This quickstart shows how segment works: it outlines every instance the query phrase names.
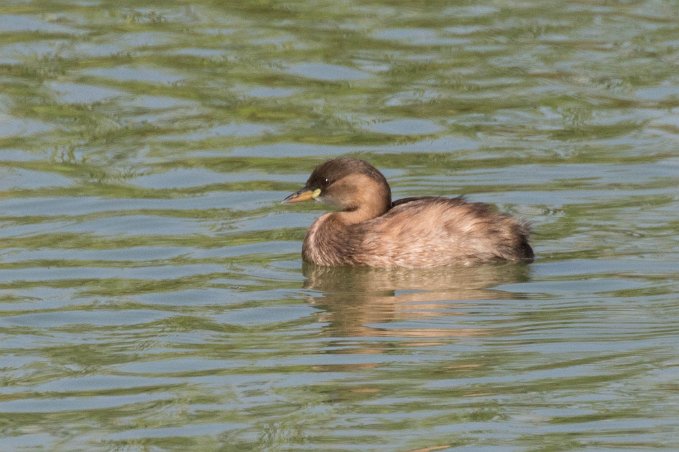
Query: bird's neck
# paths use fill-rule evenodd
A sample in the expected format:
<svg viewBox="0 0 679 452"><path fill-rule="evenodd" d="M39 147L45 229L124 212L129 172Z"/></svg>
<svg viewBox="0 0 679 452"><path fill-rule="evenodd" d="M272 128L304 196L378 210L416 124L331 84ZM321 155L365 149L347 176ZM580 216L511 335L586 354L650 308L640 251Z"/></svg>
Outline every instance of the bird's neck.
<svg viewBox="0 0 679 452"><path fill-rule="evenodd" d="M358 206L341 211L332 213L333 218L345 225L350 225L364 222L378 217L384 214L389 210L390 202L380 198L376 198L372 199L363 199Z"/></svg>
<svg viewBox="0 0 679 452"><path fill-rule="evenodd" d="M362 209L358 209L356 210L335 212L331 214L334 219L345 226L351 225L364 222L369 220L375 218L382 213L376 213Z"/></svg>

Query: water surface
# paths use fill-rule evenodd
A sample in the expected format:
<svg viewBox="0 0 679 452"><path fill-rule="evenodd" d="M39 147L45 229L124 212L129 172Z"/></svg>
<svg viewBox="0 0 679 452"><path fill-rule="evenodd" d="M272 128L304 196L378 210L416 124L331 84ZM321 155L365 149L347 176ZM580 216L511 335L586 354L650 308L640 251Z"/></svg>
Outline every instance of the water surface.
<svg viewBox="0 0 679 452"><path fill-rule="evenodd" d="M0 10L0 415L3 448L62 450L130 449L321 450L676 450L679 446L679 283L679 194L679 10L674 2L461 2L162 2L143 7L134 2L69 1L57 2L4 2ZM395 197L442 194L489 202L534 224L535 263L528 266L506 265L424 271L325 269L303 266L299 254L305 229L321 212L319 206L283 206L278 201L301 185L316 163L343 154L369 159L389 177Z"/></svg>

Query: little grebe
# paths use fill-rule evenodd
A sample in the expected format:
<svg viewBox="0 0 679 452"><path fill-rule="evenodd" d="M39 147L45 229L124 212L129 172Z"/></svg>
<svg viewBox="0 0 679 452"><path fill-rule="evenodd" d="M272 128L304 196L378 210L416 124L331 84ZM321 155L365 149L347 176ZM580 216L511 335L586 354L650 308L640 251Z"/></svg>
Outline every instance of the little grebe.
<svg viewBox="0 0 679 452"><path fill-rule="evenodd" d="M476 263L498 261L531 262L535 254L528 242L529 229L527 225L506 214L496 213L488 204L467 202L461 198L429 197L403 198L392 203L390 187L382 173L365 161L344 157L330 160L316 167L302 189L286 197L284 202L293 203L310 200L320 200L338 207L339 211L324 214L313 223L305 237L302 250L303 260L323 266L358 265L363 266L421 268L456 264L469 265Z"/></svg>

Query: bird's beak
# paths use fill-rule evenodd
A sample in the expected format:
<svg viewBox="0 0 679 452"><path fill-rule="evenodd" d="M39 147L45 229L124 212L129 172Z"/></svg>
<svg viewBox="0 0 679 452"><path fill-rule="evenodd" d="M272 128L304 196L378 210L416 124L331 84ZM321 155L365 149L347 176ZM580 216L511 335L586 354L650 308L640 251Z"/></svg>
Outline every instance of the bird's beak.
<svg viewBox="0 0 679 452"><path fill-rule="evenodd" d="M291 194L285 198L282 202L285 203L295 203L317 199L321 193L320 189L311 190L304 187L303 189Z"/></svg>

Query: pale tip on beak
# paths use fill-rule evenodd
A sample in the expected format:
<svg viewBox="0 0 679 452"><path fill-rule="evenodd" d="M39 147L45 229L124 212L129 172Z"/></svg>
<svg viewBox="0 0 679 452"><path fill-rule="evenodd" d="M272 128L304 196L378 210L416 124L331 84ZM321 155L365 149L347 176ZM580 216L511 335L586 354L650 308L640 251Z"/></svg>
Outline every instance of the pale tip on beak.
<svg viewBox="0 0 679 452"><path fill-rule="evenodd" d="M310 200L314 200L319 197L321 193L320 189L311 190L307 189L303 189L291 194L284 199L281 203L294 203L306 201Z"/></svg>

